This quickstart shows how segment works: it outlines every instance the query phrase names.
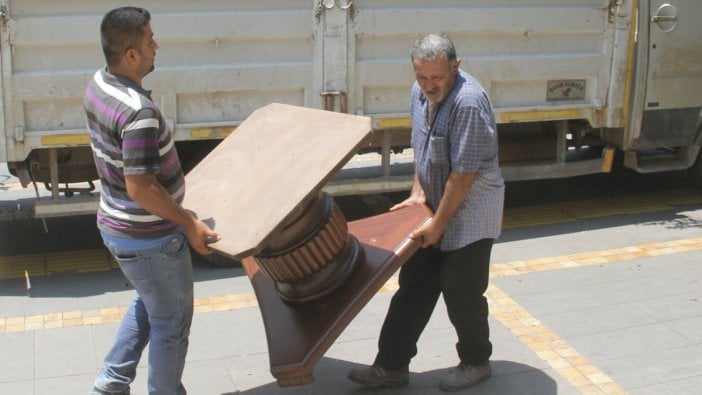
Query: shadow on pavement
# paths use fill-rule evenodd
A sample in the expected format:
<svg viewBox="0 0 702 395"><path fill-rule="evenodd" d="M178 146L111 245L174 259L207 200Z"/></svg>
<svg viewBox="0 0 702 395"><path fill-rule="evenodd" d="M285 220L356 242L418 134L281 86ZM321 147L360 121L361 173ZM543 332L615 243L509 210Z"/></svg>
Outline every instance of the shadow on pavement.
<svg viewBox="0 0 702 395"><path fill-rule="evenodd" d="M346 378L347 372L358 364L351 362L325 357L320 362L315 369L315 382L306 386L287 388L280 388L271 376L271 383L244 390L224 393L220 395L308 394L312 395L341 394L351 394L355 395L370 394L438 394L447 394L437 388L437 381L448 371L449 367L421 372L413 372L410 368L410 383L408 387L397 389L376 389L364 388L352 382ZM493 372L492 377L471 388L458 392L462 394L480 394L523 395L528 394L549 395L558 393L557 383L549 376L539 369L531 366L516 362L501 360L493 360L491 364Z"/></svg>

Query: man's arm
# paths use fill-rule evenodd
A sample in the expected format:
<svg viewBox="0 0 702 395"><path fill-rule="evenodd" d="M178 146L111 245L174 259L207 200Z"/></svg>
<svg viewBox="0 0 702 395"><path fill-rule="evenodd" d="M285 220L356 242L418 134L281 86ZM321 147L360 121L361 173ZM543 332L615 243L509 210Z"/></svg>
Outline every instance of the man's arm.
<svg viewBox="0 0 702 395"><path fill-rule="evenodd" d="M182 226L185 231L189 243L199 254L209 254L213 251L206 245L208 239L213 240L219 240L219 236L204 223L191 215L172 199L168 193L157 181L154 175L150 174L145 174L141 175L129 175L125 176L125 180L127 192L130 198L136 202L144 209L152 214L174 222Z"/></svg>
<svg viewBox="0 0 702 395"><path fill-rule="evenodd" d="M421 237L423 238L423 247L427 247L437 243L440 238L443 234L448 223L464 201L470 190L476 175L476 172L462 173L452 171L449 176L443 196L436 211L430 221L429 221L410 234L410 237L415 239Z"/></svg>
<svg viewBox="0 0 702 395"><path fill-rule="evenodd" d="M403 201L391 207L389 210L390 211L418 204L424 204L426 201L426 197L424 192L418 179L416 171L415 171L412 188L409 197Z"/></svg>

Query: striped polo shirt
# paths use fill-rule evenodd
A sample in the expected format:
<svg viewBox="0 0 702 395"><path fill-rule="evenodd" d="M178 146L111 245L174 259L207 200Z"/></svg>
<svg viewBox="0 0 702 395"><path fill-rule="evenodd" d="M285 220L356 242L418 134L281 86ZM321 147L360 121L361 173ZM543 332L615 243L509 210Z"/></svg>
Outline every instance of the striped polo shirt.
<svg viewBox="0 0 702 395"><path fill-rule="evenodd" d="M150 97L150 93L125 77L111 74L104 69L96 72L85 90L84 103L93 157L101 183L100 203L97 215L98 229L114 236L132 238L155 238L169 233L177 224L154 215L145 210L129 197L126 190L125 175L153 174L159 182L177 203L182 202L185 191L184 177L171 132L160 112Z"/></svg>
<svg viewBox="0 0 702 395"><path fill-rule="evenodd" d="M496 124L492 106L486 93L478 81L461 69L451 91L439 105L432 122L428 124L428 101L415 81L411 91L412 145L415 156L415 170L429 207L435 212L443 196L449 174L454 171L462 173L477 172L469 193L464 202L450 220L438 246L441 250L448 251L457 249L484 238L497 238L501 232L504 200L504 183L498 163L498 145Z"/></svg>

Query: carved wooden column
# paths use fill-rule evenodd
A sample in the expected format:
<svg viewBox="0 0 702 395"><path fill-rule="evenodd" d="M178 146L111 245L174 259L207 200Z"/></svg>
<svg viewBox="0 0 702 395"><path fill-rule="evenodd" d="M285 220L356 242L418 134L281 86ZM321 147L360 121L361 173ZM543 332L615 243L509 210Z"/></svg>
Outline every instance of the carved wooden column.
<svg viewBox="0 0 702 395"><path fill-rule="evenodd" d="M299 215L295 215L268 243L262 252L252 256L258 267L271 278L281 298L287 302L296 304L310 302L324 297L333 292L347 280L363 258L363 252L357 239L348 233L348 227L343 214L328 194L319 192L309 203L302 206Z"/></svg>
<svg viewBox="0 0 702 395"><path fill-rule="evenodd" d="M267 336L271 371L281 387L312 383L314 366L352 319L400 265L419 247L419 242L408 238L410 232L430 217L430 213L424 205L395 211L348 223L330 196L320 191L322 187L359 149L371 135L370 118L279 104L271 104L256 111L186 176L187 193L184 207L192 210L218 232L223 239L211 245L218 253L241 260L256 292Z"/></svg>

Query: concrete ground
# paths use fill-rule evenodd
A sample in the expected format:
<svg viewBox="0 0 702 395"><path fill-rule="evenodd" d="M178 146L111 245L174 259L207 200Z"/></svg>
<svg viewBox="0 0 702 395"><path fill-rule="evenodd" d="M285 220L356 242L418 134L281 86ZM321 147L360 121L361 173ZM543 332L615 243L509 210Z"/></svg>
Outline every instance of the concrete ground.
<svg viewBox="0 0 702 395"><path fill-rule="evenodd" d="M534 208L526 207L508 211L505 230L493 249L491 283L487 294L491 311L490 322L493 345L493 377L463 394L697 394L702 384L702 201L699 192L688 192L688 197L673 204L638 202L639 210L621 209L632 201L597 200L610 211L608 215L594 215L585 210L590 202L580 202L578 209L568 204ZM371 363L375 354L378 333L393 291L397 288L396 277L391 278L341 334L316 367L313 385L281 389L269 371L266 337L254 292L242 268L216 268L196 259L195 266L196 309L183 381L190 394L439 394L435 380L457 363L454 346L455 335L441 301L419 343L419 353L411 365L410 387L399 390L364 390L346 379L346 372L357 364ZM92 260L105 262L101 270L79 272L64 271L52 273L49 266L42 275L16 276L27 256L0 256L0 394L55 395L87 394L116 331L120 316L133 293L118 269L112 269L104 250L78 253L65 252L62 261ZM146 361L144 357L131 393L146 394ZM43 255L44 266L52 256L47 253ZM5 239L11 232L3 229Z"/></svg>

